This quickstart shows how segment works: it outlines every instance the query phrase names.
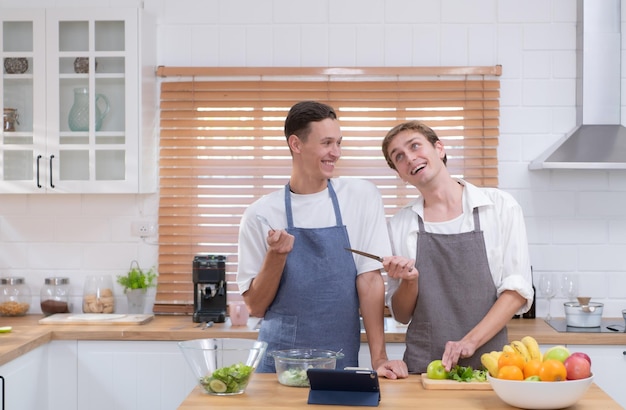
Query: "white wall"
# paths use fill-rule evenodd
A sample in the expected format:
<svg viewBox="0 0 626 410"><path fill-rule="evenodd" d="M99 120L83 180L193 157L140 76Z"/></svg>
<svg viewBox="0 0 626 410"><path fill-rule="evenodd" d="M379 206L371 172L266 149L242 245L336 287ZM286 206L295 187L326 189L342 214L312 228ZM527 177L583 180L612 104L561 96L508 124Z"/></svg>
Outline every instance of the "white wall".
<svg viewBox="0 0 626 410"><path fill-rule="evenodd" d="M568 0L144 0L146 9L157 16L158 65L178 66L355 66L502 65L499 163L500 187L514 195L524 208L530 241L531 257L537 278L544 273L580 272L585 293L606 304L604 316L620 316L626 300L626 171L528 171L528 163L576 125L575 100L576 1ZM155 214L157 201L153 196L4 196L0 196L0 274L23 274L36 291L46 275L59 274L69 275L80 296L83 275L93 272L121 273L134 257L144 264L156 263L156 249L129 235L130 221L144 213ZM29 1L25 7L34 7L44 4L63 6L75 4L103 6L136 5L139 1L87 1ZM562 316L561 299L556 298L552 306L553 316ZM0 7L24 6L24 2L0 0ZM540 316L546 314L546 301L540 298L537 308ZM622 11L626 13L626 2L622 0Z"/></svg>

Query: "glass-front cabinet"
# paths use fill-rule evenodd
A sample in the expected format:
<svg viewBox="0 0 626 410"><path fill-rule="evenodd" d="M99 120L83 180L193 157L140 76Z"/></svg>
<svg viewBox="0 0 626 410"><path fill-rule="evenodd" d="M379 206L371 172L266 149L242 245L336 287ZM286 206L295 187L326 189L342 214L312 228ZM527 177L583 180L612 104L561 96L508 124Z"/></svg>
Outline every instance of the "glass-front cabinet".
<svg viewBox="0 0 626 410"><path fill-rule="evenodd" d="M1 86L3 115L3 128L0 137L0 193L135 193L145 191L140 174L139 164L144 163L138 153L148 151L143 144L157 144L152 130L144 130L145 115L154 109L143 110L144 95L154 95L154 90L143 90L155 84L142 78L143 54L140 49L140 9L91 9L1 10L0 53L4 63ZM145 132L151 133L146 139Z"/></svg>

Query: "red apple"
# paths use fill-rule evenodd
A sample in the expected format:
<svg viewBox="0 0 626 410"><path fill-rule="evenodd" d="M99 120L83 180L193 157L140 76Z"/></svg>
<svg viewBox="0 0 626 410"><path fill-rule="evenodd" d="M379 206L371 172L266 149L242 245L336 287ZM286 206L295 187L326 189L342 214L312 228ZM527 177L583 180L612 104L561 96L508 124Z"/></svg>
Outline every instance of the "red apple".
<svg viewBox="0 0 626 410"><path fill-rule="evenodd" d="M591 360L589 356L585 353L581 352L575 352L570 355L572 356L580 356L586 359L589 363L591 366Z"/></svg>
<svg viewBox="0 0 626 410"><path fill-rule="evenodd" d="M590 363L584 357L580 355L576 356L570 355L564 362L565 367L567 371L567 380L575 380L587 378L591 376Z"/></svg>

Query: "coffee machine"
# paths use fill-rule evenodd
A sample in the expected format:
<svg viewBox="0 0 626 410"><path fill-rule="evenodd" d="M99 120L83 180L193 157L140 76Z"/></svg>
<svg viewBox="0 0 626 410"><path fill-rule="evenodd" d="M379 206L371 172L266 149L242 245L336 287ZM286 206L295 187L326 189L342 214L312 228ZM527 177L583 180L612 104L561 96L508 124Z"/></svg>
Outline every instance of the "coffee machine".
<svg viewBox="0 0 626 410"><path fill-rule="evenodd" d="M204 322L209 322L220 323L225 322L227 303L227 287L225 275L225 265L226 257L223 255L196 255L193 261L193 271L192 276L194 287L194 305L193 322L199 323Z"/></svg>

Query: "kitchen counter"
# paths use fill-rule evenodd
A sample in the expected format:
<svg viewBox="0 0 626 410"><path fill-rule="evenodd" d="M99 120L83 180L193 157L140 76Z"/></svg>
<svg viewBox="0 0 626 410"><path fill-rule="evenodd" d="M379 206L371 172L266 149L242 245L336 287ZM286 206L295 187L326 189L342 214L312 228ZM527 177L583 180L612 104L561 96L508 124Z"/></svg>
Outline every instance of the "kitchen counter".
<svg viewBox="0 0 626 410"><path fill-rule="evenodd" d="M381 397L379 408L400 409L413 409L417 407L429 409L465 409L469 410L478 409L515 409L504 403L492 390L424 390L419 375L411 375L408 379L394 380L379 378ZM214 396L206 394L198 387L194 388L190 394L179 406L177 410L189 410L205 408L245 409L307 409L316 408L307 404L309 389L283 386L277 380L275 374L255 374L251 380L244 394L235 396ZM592 384L584 396L573 408L578 410L593 409L621 409L622 407L613 400L595 384ZM321 406L325 408L355 408L350 406Z"/></svg>
<svg viewBox="0 0 626 410"><path fill-rule="evenodd" d="M190 316L157 316L148 323L141 325L91 325L82 324L60 325L42 325L37 322L45 316L41 315L27 315L22 317L0 317L0 326L13 326L13 331L9 333L0 333L0 366L52 340L155 341L175 341L214 337L256 338L258 333L255 328L259 322L259 318L251 318L246 326L231 326L229 321L219 324L202 331L192 320ZM626 346L626 332L608 333L559 333L541 319L512 319L508 326L509 340L519 340L526 335L534 336L540 344L614 345ZM387 317L385 339L387 343L404 343L406 327ZM623 323L623 318L616 318L616 323ZM366 342L366 336L362 332L361 339Z"/></svg>

